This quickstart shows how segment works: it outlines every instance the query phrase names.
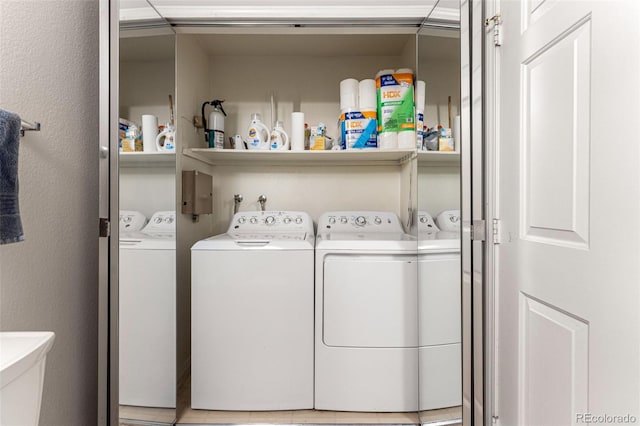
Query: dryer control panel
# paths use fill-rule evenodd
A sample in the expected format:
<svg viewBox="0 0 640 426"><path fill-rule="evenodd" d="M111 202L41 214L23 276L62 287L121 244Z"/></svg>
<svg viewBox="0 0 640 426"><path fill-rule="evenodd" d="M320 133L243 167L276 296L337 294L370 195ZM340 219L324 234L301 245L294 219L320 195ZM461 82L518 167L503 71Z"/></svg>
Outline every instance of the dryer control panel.
<svg viewBox="0 0 640 426"><path fill-rule="evenodd" d="M262 233L269 232L306 232L313 236L313 222L310 216L306 212L290 211L249 211L245 212L239 212L234 215L228 230L229 234L234 234L239 232L246 233L253 233L258 232Z"/></svg>
<svg viewBox="0 0 640 426"><path fill-rule="evenodd" d="M318 232L374 232L378 233L383 232L404 233L403 228L397 215L392 212L368 211L338 211L336 212L327 212L320 216L318 223Z"/></svg>

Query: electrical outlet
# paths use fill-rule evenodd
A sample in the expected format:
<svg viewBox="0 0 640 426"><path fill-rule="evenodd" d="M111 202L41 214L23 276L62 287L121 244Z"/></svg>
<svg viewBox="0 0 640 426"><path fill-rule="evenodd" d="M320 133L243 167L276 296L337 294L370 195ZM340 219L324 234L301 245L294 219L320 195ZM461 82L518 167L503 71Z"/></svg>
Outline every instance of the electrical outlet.
<svg viewBox="0 0 640 426"><path fill-rule="evenodd" d="M194 127L199 128L204 128L204 126L203 121L201 116L194 116L193 119L193 123Z"/></svg>

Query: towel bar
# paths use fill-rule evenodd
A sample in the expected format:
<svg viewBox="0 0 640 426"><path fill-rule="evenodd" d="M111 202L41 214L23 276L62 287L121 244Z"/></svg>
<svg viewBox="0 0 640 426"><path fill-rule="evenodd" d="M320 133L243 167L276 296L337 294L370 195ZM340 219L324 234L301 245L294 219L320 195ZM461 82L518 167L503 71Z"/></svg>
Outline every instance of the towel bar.
<svg viewBox="0 0 640 426"><path fill-rule="evenodd" d="M23 120L21 120L21 125L20 134L21 136L25 136L25 132L28 131L40 131L42 125L38 122L31 123Z"/></svg>

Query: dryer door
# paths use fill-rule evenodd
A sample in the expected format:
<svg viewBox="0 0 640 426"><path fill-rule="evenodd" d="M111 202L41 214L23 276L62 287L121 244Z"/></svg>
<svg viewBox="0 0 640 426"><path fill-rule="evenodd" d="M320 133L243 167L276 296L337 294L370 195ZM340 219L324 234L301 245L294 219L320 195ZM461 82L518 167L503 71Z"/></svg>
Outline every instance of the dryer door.
<svg viewBox="0 0 640 426"><path fill-rule="evenodd" d="M396 348L417 347L418 340L417 317L417 272L416 257L409 255L360 254L348 255L328 255L324 260L323 269L324 277L323 312L323 339L326 346L375 348Z"/></svg>

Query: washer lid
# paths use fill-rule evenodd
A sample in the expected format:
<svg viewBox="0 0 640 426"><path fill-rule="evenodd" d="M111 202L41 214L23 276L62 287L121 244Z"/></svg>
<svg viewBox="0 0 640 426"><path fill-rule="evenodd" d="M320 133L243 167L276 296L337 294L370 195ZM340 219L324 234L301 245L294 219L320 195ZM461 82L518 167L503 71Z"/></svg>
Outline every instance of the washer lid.
<svg viewBox="0 0 640 426"><path fill-rule="evenodd" d="M460 251L460 233L456 232L440 231L439 232L429 233L420 233L418 241L418 249L419 253L437 251Z"/></svg>
<svg viewBox="0 0 640 426"><path fill-rule="evenodd" d="M191 250L219 250L223 251L244 250L314 250L314 237L306 233L274 233L270 234L250 233L237 233L235 234L223 234L208 238L197 242L192 246Z"/></svg>
<svg viewBox="0 0 640 426"><path fill-rule="evenodd" d="M158 250L166 250L175 249L175 233L162 233L158 232L154 233L150 232L135 232L131 233L124 233L120 235L119 246L120 249L135 249Z"/></svg>

